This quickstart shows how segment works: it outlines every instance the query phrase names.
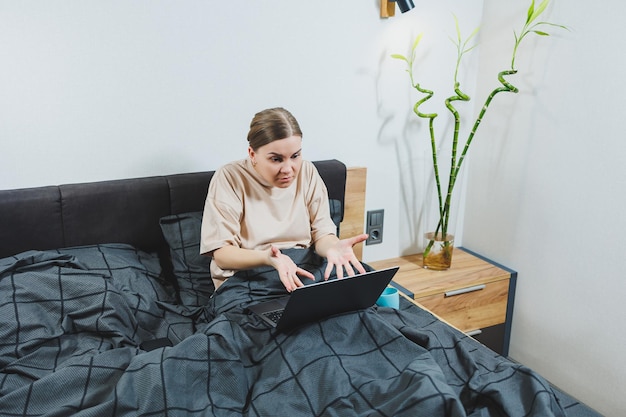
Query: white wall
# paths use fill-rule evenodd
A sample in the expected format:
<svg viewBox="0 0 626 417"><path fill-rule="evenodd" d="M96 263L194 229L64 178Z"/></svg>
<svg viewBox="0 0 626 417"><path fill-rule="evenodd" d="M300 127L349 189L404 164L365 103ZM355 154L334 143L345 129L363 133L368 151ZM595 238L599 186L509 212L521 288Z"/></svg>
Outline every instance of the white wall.
<svg viewBox="0 0 626 417"><path fill-rule="evenodd" d="M551 30L553 37L528 39L518 58L519 75L510 79L522 90L516 95L500 95L484 123L472 155L465 216L464 245L487 255L519 272L510 352L512 357L538 370L547 378L608 416L623 416L626 412L626 356L626 324L623 298L626 293L625 273L621 265L626 217L623 212L626 199L621 189L626 183L626 142L621 131L626 83L621 70L626 62L624 55L623 17L626 13L626 3L616 0L594 4L580 0L554 1L548 19L570 26L571 32ZM496 52L511 42L498 35L524 15L527 1L515 0L486 0L478 88L481 94L494 86L494 71L507 65L510 54Z"/></svg>
<svg viewBox="0 0 626 417"><path fill-rule="evenodd" d="M213 0L0 0L0 189L215 169L228 160L245 157L247 126L255 111L278 104L291 109L305 131L305 156L310 159L338 158L350 166L368 166L367 209L386 209L384 244L365 247L364 260L376 260L420 251L420 236L435 218L422 202L431 198L428 142L423 125L411 114L412 95L401 63L390 59L388 54L406 51L413 36L424 31L418 72L424 85L436 91L438 100L450 94L454 49L447 36L454 35L452 12L459 16L464 34L480 24L483 1L448 0L416 3L415 11L386 20L378 19L378 0L259 1L229 3ZM618 297L626 292L618 266L623 197L618 192L626 177L621 167L626 146L617 127L624 83L620 77L620 20L626 6L616 0L608 0L592 12L581 0L556 0L550 18L571 26L573 31L531 45L519 58L521 94L498 98L472 150L466 215L458 217L460 243L519 271L511 354L610 416L626 408L618 390L625 385L626 365L617 347L624 345L624 325ZM495 71L508 63L508 54L496 49L524 15L528 0L487 0L480 47L469 56L462 80L466 92L477 99L464 109L470 110L493 84ZM443 108L438 104L438 131L450 138Z"/></svg>

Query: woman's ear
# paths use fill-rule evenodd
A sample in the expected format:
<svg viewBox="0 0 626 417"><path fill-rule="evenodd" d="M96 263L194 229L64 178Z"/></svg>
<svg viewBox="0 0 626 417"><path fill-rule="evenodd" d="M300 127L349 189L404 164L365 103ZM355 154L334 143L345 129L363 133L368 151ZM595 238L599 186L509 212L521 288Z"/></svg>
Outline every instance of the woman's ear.
<svg viewBox="0 0 626 417"><path fill-rule="evenodd" d="M256 165L256 156L255 151L251 148L253 147L248 147L248 155L253 166Z"/></svg>

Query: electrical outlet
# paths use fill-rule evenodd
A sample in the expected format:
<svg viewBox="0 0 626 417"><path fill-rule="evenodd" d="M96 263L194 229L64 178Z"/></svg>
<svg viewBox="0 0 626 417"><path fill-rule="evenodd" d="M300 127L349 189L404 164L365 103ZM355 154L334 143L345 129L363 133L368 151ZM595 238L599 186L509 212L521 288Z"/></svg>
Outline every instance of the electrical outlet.
<svg viewBox="0 0 626 417"><path fill-rule="evenodd" d="M383 208L378 210L372 210L367 212L366 232L369 236L365 243L367 245L378 244L382 243L383 237L384 211Z"/></svg>

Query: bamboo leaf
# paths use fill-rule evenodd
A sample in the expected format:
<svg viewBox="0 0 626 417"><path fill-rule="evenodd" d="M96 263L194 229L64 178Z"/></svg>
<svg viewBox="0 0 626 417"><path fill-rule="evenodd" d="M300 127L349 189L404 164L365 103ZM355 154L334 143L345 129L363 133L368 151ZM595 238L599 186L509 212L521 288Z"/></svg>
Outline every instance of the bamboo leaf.
<svg viewBox="0 0 626 417"><path fill-rule="evenodd" d="M539 22L532 27L536 27L542 25L546 25L555 27L567 30L569 31L570 30L567 26L553 23L549 22L544 21L540 22Z"/></svg>
<svg viewBox="0 0 626 417"><path fill-rule="evenodd" d="M465 41L463 45L463 53L469 52L477 46L479 46L476 44L468 48L466 46L475 35L479 32L480 28L481 27L478 27L474 29L474 30L470 35Z"/></svg>
<svg viewBox="0 0 626 417"><path fill-rule="evenodd" d="M550 0L543 0L536 10L533 13L530 18L528 22L529 23L533 21L543 13L549 3ZM534 0L533 0L533 4L534 2Z"/></svg>
<svg viewBox="0 0 626 417"><path fill-rule="evenodd" d="M480 25L479 27L476 27L472 33L468 38L467 40L469 41L471 39L475 36L476 36L480 29Z"/></svg>
<svg viewBox="0 0 626 417"><path fill-rule="evenodd" d="M454 20L455 20L455 24L457 36L458 45L460 45L462 41L461 33L459 24L457 16L453 14Z"/></svg>
<svg viewBox="0 0 626 417"><path fill-rule="evenodd" d="M400 54L391 54L391 57L395 59L399 59L404 61L408 63L408 61L406 57Z"/></svg>
<svg viewBox="0 0 626 417"><path fill-rule="evenodd" d="M541 36L551 36L547 33L542 31L537 30L533 30L534 33Z"/></svg>
<svg viewBox="0 0 626 417"><path fill-rule="evenodd" d="M532 16L534 13L534 0L532 0L532 1L527 12L527 17L526 24L528 24L531 20Z"/></svg>
<svg viewBox="0 0 626 417"><path fill-rule="evenodd" d="M413 43L411 50L414 51L421 40L423 35L423 33L419 33Z"/></svg>

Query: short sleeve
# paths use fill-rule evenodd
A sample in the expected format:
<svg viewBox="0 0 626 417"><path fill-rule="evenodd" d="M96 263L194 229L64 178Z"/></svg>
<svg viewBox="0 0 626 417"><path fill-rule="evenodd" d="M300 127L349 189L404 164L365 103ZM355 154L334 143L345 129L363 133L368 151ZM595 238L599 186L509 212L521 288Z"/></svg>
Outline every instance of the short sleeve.
<svg viewBox="0 0 626 417"><path fill-rule="evenodd" d="M214 175L209 186L203 214L203 218L201 230L201 239L200 252L203 254L209 254L213 251L227 245L237 246L241 246L240 235L240 225L243 208L242 197L237 193L238 187L234 184L232 175L228 175L225 169L220 169Z"/></svg>

